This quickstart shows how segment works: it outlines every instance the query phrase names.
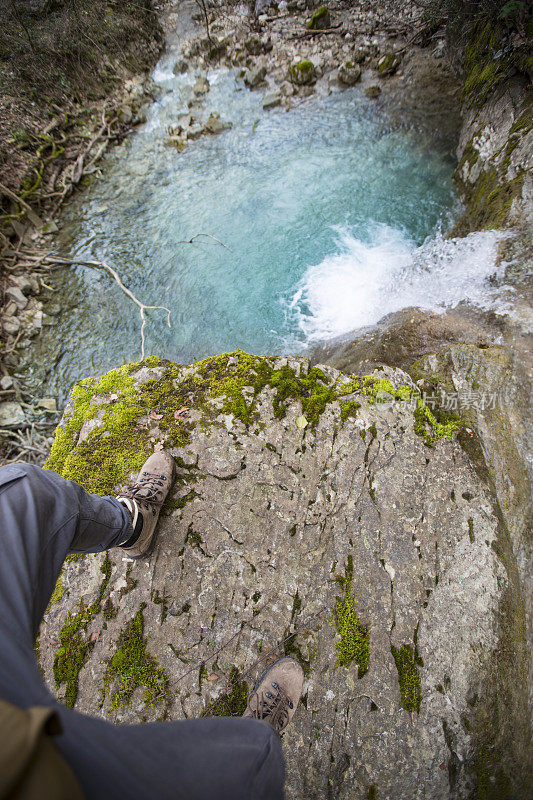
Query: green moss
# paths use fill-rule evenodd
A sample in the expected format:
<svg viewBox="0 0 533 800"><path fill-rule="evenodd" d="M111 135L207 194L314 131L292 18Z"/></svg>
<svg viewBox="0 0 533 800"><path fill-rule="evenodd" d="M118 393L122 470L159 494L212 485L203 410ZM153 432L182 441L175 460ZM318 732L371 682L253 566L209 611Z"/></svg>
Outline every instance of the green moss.
<svg viewBox="0 0 533 800"><path fill-rule="evenodd" d="M475 541L473 518L469 518L468 521L469 537L471 542Z"/></svg>
<svg viewBox="0 0 533 800"><path fill-rule="evenodd" d="M289 69L289 77L292 82L298 85L308 84L313 83L316 79L315 69L313 63L309 60L303 60L293 65Z"/></svg>
<svg viewBox="0 0 533 800"><path fill-rule="evenodd" d="M408 645L403 645L398 649L391 645L391 651L397 667L402 704L405 709L419 713L422 696L420 678L413 653L412 648Z"/></svg>
<svg viewBox="0 0 533 800"><path fill-rule="evenodd" d="M419 398L414 414L415 421L414 426L415 433L423 438L425 443L428 447L432 447L440 439L444 437L451 439L454 432L459 431L463 426L463 422L456 417L448 416L439 411L436 412L439 417L439 421L426 404Z"/></svg>
<svg viewBox="0 0 533 800"><path fill-rule="evenodd" d="M248 684L242 677L241 672L235 665L230 670L229 681L228 679L229 690L216 700L209 704L203 711L202 716L206 717L213 716L226 716L241 717L246 709L248 698Z"/></svg>
<svg viewBox="0 0 533 800"><path fill-rule="evenodd" d="M307 24L307 29L314 29L326 23L329 17L329 9L325 6L321 6L313 13Z"/></svg>
<svg viewBox="0 0 533 800"><path fill-rule="evenodd" d="M389 380L369 375L364 377L362 381L362 393L367 397L370 404L375 403L379 392L380 393L390 394L393 399L404 401L410 399L415 390L410 385L402 385L396 390Z"/></svg>
<svg viewBox="0 0 533 800"><path fill-rule="evenodd" d="M87 638L86 634L89 623L95 618L102 608L103 597L109 583L112 566L107 554L100 569L104 575L97 598L91 605L87 606L81 600L76 614L68 612L67 617L59 634L60 647L56 653L53 665L53 671L57 689L66 682L64 701L67 706L73 707L77 698L79 673L85 664L95 642Z"/></svg>
<svg viewBox="0 0 533 800"><path fill-rule="evenodd" d="M53 592L50 599L50 604L54 603L58 603L62 598L64 594L64 587L62 579L62 575L60 575L57 581Z"/></svg>
<svg viewBox="0 0 533 800"><path fill-rule="evenodd" d="M370 624L362 625L357 608L357 601L352 591L353 577L353 560L349 555L344 576L337 576L336 579L343 590L342 595L336 597L333 613L333 621L340 637L336 644L337 654L336 666L342 666L349 668L354 661L358 666L358 678L362 678L368 670L369 662Z"/></svg>
<svg viewBox="0 0 533 800"><path fill-rule="evenodd" d="M146 651L147 639L144 635L144 626L143 611L147 604L142 604L139 610L120 635L118 642L118 648L108 663L105 675L103 692L104 696L109 692L110 700L110 708L113 710L130 704L134 691L139 687L144 687L145 691L143 697L145 704L153 706L164 701L169 691L169 678L167 672L159 666L155 658Z"/></svg>
<svg viewBox="0 0 533 800"><path fill-rule="evenodd" d="M345 422L348 417L355 417L357 413L357 410L361 407L359 402L354 401L350 401L340 400L339 403L341 411L341 421Z"/></svg>

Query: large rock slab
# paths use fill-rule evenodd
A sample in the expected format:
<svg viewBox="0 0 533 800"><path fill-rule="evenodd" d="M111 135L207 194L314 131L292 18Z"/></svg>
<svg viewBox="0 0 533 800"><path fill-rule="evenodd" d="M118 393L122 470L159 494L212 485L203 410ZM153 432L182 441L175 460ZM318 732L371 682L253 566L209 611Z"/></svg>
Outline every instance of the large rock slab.
<svg viewBox="0 0 533 800"><path fill-rule="evenodd" d="M330 367L311 368L304 358L263 359L235 353L184 367L152 359L77 385L57 436L48 466L98 492L113 492L159 443L170 448L180 467L174 495L167 504L151 559L132 562L119 550L68 562L40 633L40 659L51 688L80 710L120 722L180 718L217 713L242 713L245 696L264 667L285 652L299 659L307 673L303 701L283 743L287 761L287 798L464 798L501 788L526 792L528 731L523 613L513 554L489 493L456 439L454 419L435 419L405 372L387 367L365 378L347 376Z"/></svg>

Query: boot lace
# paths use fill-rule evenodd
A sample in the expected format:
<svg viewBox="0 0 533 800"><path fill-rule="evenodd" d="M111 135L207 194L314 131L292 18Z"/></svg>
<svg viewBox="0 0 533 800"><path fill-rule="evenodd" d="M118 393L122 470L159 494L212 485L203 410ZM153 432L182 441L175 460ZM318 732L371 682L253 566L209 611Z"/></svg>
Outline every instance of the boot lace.
<svg viewBox="0 0 533 800"><path fill-rule="evenodd" d="M147 509L154 506L162 506L164 499L162 488L168 479L163 475L145 472L141 472L135 484L127 488L120 496L133 499Z"/></svg>
<svg viewBox="0 0 533 800"><path fill-rule="evenodd" d="M249 701L249 706L253 717L257 719L267 721L281 736L289 721L289 709L294 708L293 703L285 692L276 682L271 684L276 693L269 691L252 694Z"/></svg>

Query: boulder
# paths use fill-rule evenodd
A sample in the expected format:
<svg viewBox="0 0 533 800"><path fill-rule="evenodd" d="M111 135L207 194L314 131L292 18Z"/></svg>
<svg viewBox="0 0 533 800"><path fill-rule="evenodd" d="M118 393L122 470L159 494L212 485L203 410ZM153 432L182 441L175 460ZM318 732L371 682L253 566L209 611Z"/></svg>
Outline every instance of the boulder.
<svg viewBox="0 0 533 800"><path fill-rule="evenodd" d="M341 65L338 71L338 78L341 83L348 86L352 86L361 80L361 69L357 64L351 61L348 61Z"/></svg>
<svg viewBox="0 0 533 800"><path fill-rule="evenodd" d="M307 24L307 28L311 30L319 30L326 29L331 27L331 17L329 9L325 6L321 6L313 13Z"/></svg>
<svg viewBox="0 0 533 800"><path fill-rule="evenodd" d="M394 74L397 70L400 64L401 60L400 56L393 52L389 52L381 56L378 61L377 68L380 76L385 77Z"/></svg>
<svg viewBox="0 0 533 800"><path fill-rule="evenodd" d="M79 384L65 411L47 466L101 494L114 494L137 471L158 441L171 451L179 465L179 477L163 512L154 552L149 559L129 561L121 550L69 561L60 580L61 600L51 603L40 632L39 659L51 690L77 710L123 723L242 713L248 692L263 668L284 654L298 658L306 674L303 700L282 742L287 755L287 800L435 797L441 800L462 800L507 786L507 796L526 797L529 784L529 726L526 696L524 617L514 554L489 488L460 444L460 424L452 417L436 417L407 373L389 367L358 378L297 358L262 358L238 352L183 366L151 358ZM141 633L133 674L122 654L136 631Z"/></svg>
<svg viewBox="0 0 533 800"><path fill-rule="evenodd" d="M381 93L381 87L378 85L369 85L364 90L364 95L371 99L376 99Z"/></svg>
<svg viewBox="0 0 533 800"><path fill-rule="evenodd" d="M289 70L289 80L295 85L300 86L313 85L317 79L316 69L312 61L308 60L302 60L291 66Z"/></svg>
<svg viewBox="0 0 533 800"><path fill-rule="evenodd" d="M267 72L267 67L263 65L259 65L245 71L244 78L244 82L248 87L253 88L264 82Z"/></svg>
<svg viewBox="0 0 533 800"><path fill-rule="evenodd" d="M15 335L20 329L20 321L17 317L13 316L4 317L2 321L2 328L4 333L8 335Z"/></svg>

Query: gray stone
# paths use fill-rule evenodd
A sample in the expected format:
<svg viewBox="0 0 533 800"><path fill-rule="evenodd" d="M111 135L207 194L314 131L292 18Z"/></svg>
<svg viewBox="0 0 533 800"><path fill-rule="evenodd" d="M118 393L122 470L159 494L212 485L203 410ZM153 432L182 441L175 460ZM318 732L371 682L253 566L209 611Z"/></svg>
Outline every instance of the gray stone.
<svg viewBox="0 0 533 800"><path fill-rule="evenodd" d="M4 375L0 380L0 389L4 390L4 391L8 390L13 387L13 378L9 375Z"/></svg>
<svg viewBox="0 0 533 800"><path fill-rule="evenodd" d="M20 276L14 276L10 278L11 282L19 288L24 295L35 295L39 294L39 285L36 279L30 275L22 275Z"/></svg>
<svg viewBox="0 0 533 800"><path fill-rule="evenodd" d="M18 286L10 286L5 290L6 297L13 301L20 310L25 309L28 303L28 300L22 292Z"/></svg>
<svg viewBox="0 0 533 800"><path fill-rule="evenodd" d="M361 69L357 64L351 61L348 61L341 65L338 71L338 78L341 83L348 86L352 86L361 80Z"/></svg>
<svg viewBox="0 0 533 800"><path fill-rule="evenodd" d="M268 109L276 107L281 104L281 94L278 90L271 92L267 93L263 98L262 102L262 106L264 109Z"/></svg>
<svg viewBox="0 0 533 800"><path fill-rule="evenodd" d="M265 77L267 73L267 68L263 65L258 65L246 71L244 77L244 81L248 87L253 88L264 82Z"/></svg>
<svg viewBox="0 0 533 800"><path fill-rule="evenodd" d="M40 660L52 692L56 690L52 666L66 616L100 597L100 608L81 634L95 645L84 653L76 709L124 723L193 717L209 712L236 668L250 687L266 665L285 653L298 658L306 670L303 702L285 736L288 800L366 799L373 785L383 798L465 800L475 795L478 773L510 782L517 797L527 796L529 737L525 640L516 559L489 490L455 436L425 441L434 428L413 413L417 400L376 403L372 386L390 396L415 390L409 375L388 367L356 382L327 365L313 378L306 359L274 358L246 366L242 356L233 355L199 376L199 366L176 367L170 382L164 366L151 370L162 389L161 408L188 405L190 416L172 453L180 460L180 477L151 558L129 563L121 551L109 553L109 581L102 584L103 555L66 564L61 603L52 604L40 632ZM121 635L136 614L142 614L148 651L172 683L156 697L136 695L131 705L113 704L113 683L104 677ZM286 402L268 382L258 393L251 384L235 396L235 380L240 365L249 370L252 385L262 370L273 370L278 382L289 374L296 388ZM91 450L102 438L94 429L75 453L99 471ZM105 398L95 398L88 422L104 424ZM320 415L313 418L312 385L320 397L332 392ZM204 680L216 662L219 681ZM360 651L348 649L348 634ZM226 379L231 397L223 396ZM347 394L334 401L342 386Z"/></svg>
<svg viewBox="0 0 533 800"><path fill-rule="evenodd" d="M303 60L292 65L289 70L289 78L292 83L298 86L306 86L316 84L317 76L315 66L311 60Z"/></svg>
<svg viewBox="0 0 533 800"><path fill-rule="evenodd" d="M3 319L2 322L2 328L5 333L9 335L15 335L20 329L20 321L17 317L11 316Z"/></svg>
<svg viewBox="0 0 533 800"><path fill-rule="evenodd" d="M216 112L211 113L206 122L204 127L207 132L213 134L217 134L232 128L232 123L228 121L224 121L220 119L220 115Z"/></svg>
<svg viewBox="0 0 533 800"><path fill-rule="evenodd" d="M41 398L37 403L37 407L44 410L48 412L57 412L57 402L55 398Z"/></svg>
<svg viewBox="0 0 533 800"><path fill-rule="evenodd" d="M15 428L21 425L25 422L25 415L22 406L16 402L9 401L0 403L0 428Z"/></svg>

